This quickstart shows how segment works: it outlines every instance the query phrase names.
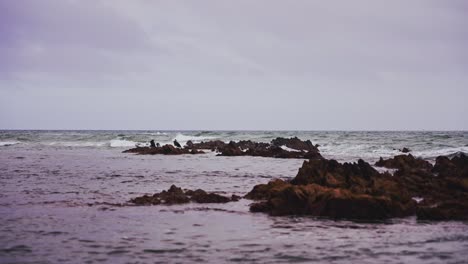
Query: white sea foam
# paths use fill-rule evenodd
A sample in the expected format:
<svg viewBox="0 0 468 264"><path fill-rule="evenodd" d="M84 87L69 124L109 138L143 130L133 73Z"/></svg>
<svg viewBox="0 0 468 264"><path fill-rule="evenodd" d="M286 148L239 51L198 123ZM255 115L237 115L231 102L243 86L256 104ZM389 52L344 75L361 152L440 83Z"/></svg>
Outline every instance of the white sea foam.
<svg viewBox="0 0 468 264"><path fill-rule="evenodd" d="M138 144L140 143L132 141L120 139L114 139L109 142L110 147L134 147Z"/></svg>
<svg viewBox="0 0 468 264"><path fill-rule="evenodd" d="M108 143L109 142L101 141L103 142L85 141L53 141L55 142L50 142L44 143L45 145L54 146L74 147L103 147L107 145Z"/></svg>
<svg viewBox="0 0 468 264"><path fill-rule="evenodd" d="M450 147L439 149L434 149L422 151L416 151L412 152L413 155L419 157L430 158L434 158L440 156L449 156L451 155L459 152L468 153L468 146L463 146L465 147Z"/></svg>
<svg viewBox="0 0 468 264"><path fill-rule="evenodd" d="M284 145L283 145L280 147L284 150L291 152L300 152L300 150L293 149L288 147Z"/></svg>
<svg viewBox="0 0 468 264"><path fill-rule="evenodd" d="M202 136L186 135L179 133L178 133L174 139L175 140L176 140L182 145L184 145L189 140L195 143L198 143L202 141L208 140L212 140L216 138L217 137L209 136Z"/></svg>
<svg viewBox="0 0 468 264"><path fill-rule="evenodd" d="M4 142L0 142L0 146L9 146L14 145L22 143L18 141L2 141Z"/></svg>

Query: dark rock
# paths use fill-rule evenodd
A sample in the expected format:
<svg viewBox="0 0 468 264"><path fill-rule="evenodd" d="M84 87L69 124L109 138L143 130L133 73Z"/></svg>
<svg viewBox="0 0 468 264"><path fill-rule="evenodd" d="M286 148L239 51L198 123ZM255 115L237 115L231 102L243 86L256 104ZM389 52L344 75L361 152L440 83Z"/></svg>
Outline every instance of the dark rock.
<svg viewBox="0 0 468 264"><path fill-rule="evenodd" d="M246 196L245 194L245 198L253 200L261 200L268 199L275 196L285 188L289 186L290 184L284 181L279 179L276 179L271 181L266 184L261 184L254 186L254 187Z"/></svg>
<svg viewBox="0 0 468 264"><path fill-rule="evenodd" d="M445 178L449 177L468 178L468 158L465 154L461 153L459 155L455 156L451 159L444 156L440 156L436 158L436 163L433 169L433 172L438 174L439 177L443 177Z"/></svg>
<svg viewBox="0 0 468 264"><path fill-rule="evenodd" d="M201 151L193 150L178 148L173 147L175 146L169 145L165 145L161 147L155 146L157 147L138 147L131 149L123 151L123 153L133 153L145 155L153 155L157 154L170 155L193 154L202 154L205 152Z"/></svg>
<svg viewBox="0 0 468 264"><path fill-rule="evenodd" d="M317 148L309 141L302 141L296 138L288 139L276 138L278 139L272 140L276 144L260 143L249 141L231 142L225 146L218 149L220 152L219 156L256 156L261 157L284 158L289 158L312 159L322 158ZM282 148L282 143L287 144L296 148L300 147L309 149L311 150L305 150L289 151Z"/></svg>
<svg viewBox="0 0 468 264"><path fill-rule="evenodd" d="M448 220L468 220L468 203L466 199L463 201L453 201L443 202L434 206L419 207L417 211L417 216L419 220L447 221Z"/></svg>
<svg viewBox="0 0 468 264"><path fill-rule="evenodd" d="M388 159L384 160L385 159L379 158L381 159L374 164L379 167L383 167L395 169L414 169L431 170L433 166L432 165L432 164L427 161L417 158L410 154L406 155L398 155L393 158Z"/></svg>
<svg viewBox="0 0 468 264"><path fill-rule="evenodd" d="M318 148L312 144L313 143L309 140L303 141L296 137L292 138L283 138L279 137L271 141L271 145L281 147L281 146L285 146L292 149L298 150L309 151L318 152Z"/></svg>
<svg viewBox="0 0 468 264"><path fill-rule="evenodd" d="M404 148L399 150L400 152L405 153L409 153L411 150L408 148L404 147Z"/></svg>
<svg viewBox="0 0 468 264"><path fill-rule="evenodd" d="M415 201L410 201L403 203L384 196L375 196L364 194L359 194L343 189L322 187L316 184L300 185L290 185L284 188L278 193L266 201L255 203L251 206L250 210L254 212L267 212L272 215L305 215L320 216L339 219L341 218L352 219L384 219L394 217L403 217L413 214L415 209Z"/></svg>
<svg viewBox="0 0 468 264"><path fill-rule="evenodd" d="M193 141L188 141L186 145L187 148L196 149L206 149L213 150L213 151L221 148L225 146L226 144L225 142L218 140L214 140L216 141L211 141L196 143L191 142Z"/></svg>
<svg viewBox="0 0 468 264"><path fill-rule="evenodd" d="M142 196L131 199L130 202L139 205L160 205L158 204L166 205L183 204L191 202L200 203L226 203L232 201L238 201L240 197L233 195L231 198L220 195L213 193L208 193L203 190L199 189L195 190L185 190L185 191L178 187L172 185L169 190L160 192L155 194L151 196L147 195Z"/></svg>
<svg viewBox="0 0 468 264"><path fill-rule="evenodd" d="M190 140L186 142L185 148L194 149L194 145L192 141Z"/></svg>
<svg viewBox="0 0 468 264"><path fill-rule="evenodd" d="M416 204L408 193L388 174L380 174L369 164L360 159L357 163L347 163L341 164L334 160L327 160L322 158L304 162L297 175L290 183L279 180L274 180L267 184L256 185L244 198L260 201L251 205L251 212L266 212L272 215L288 215L292 214L321 216L333 218L364 219L381 219L407 216L415 213Z"/></svg>

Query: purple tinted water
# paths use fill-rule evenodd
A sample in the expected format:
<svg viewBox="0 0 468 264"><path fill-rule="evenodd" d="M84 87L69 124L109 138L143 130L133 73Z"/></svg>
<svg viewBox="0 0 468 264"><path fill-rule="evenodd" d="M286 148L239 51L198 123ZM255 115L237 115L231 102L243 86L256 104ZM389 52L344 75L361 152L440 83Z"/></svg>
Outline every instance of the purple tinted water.
<svg viewBox="0 0 468 264"><path fill-rule="evenodd" d="M301 217L272 217L262 214L253 214L248 211L248 199L233 203L209 205L192 204L175 206L121 207L112 205L124 203L134 196L161 191L173 184L185 188L244 195L256 184L266 182L272 178L293 178L304 161L245 157L217 157L212 154L189 156L141 156L121 153L121 149L100 148L33 147L29 148L2 147L0 153L0 263L100 263L183 263L201 261L213 263L234 262L264 262L384 263L464 263L468 258L468 224L461 222L426 223L410 218L373 223L361 223Z"/></svg>

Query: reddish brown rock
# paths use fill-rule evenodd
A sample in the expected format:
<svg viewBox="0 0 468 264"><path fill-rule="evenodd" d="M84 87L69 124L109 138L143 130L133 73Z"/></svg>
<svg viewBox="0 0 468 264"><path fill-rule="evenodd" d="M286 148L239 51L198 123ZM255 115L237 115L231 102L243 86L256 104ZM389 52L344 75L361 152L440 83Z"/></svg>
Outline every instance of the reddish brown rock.
<svg viewBox="0 0 468 264"><path fill-rule="evenodd" d="M274 215L288 215L292 214L320 216L334 218L363 219L381 219L407 216L415 213L416 204L408 193L388 174L380 174L367 163L361 160L356 163L347 163L341 164L334 160L318 159L304 162L297 175L290 183L279 180L275 180L269 183L255 186L252 191L244 197L255 200L262 200L251 205L251 212L264 212Z"/></svg>
<svg viewBox="0 0 468 264"><path fill-rule="evenodd" d="M383 219L395 217L402 217L414 214L415 206L415 201L409 201L405 203L393 200L389 197L383 196L375 196L364 194L358 194L344 189L323 187L316 184L309 184L307 185L290 185L284 188L266 201L256 203L251 206L251 211L256 212L266 212L272 215L307 215L327 217L331 218L362 219Z"/></svg>

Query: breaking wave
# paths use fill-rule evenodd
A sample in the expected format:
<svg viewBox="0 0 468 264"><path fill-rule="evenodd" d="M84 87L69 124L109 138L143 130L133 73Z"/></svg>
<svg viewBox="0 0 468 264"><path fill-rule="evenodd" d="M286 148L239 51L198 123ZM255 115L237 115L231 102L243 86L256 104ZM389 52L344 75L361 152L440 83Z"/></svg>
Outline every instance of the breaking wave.
<svg viewBox="0 0 468 264"><path fill-rule="evenodd" d="M9 146L14 145L22 143L18 141L2 141L4 142L0 142L0 146Z"/></svg>

